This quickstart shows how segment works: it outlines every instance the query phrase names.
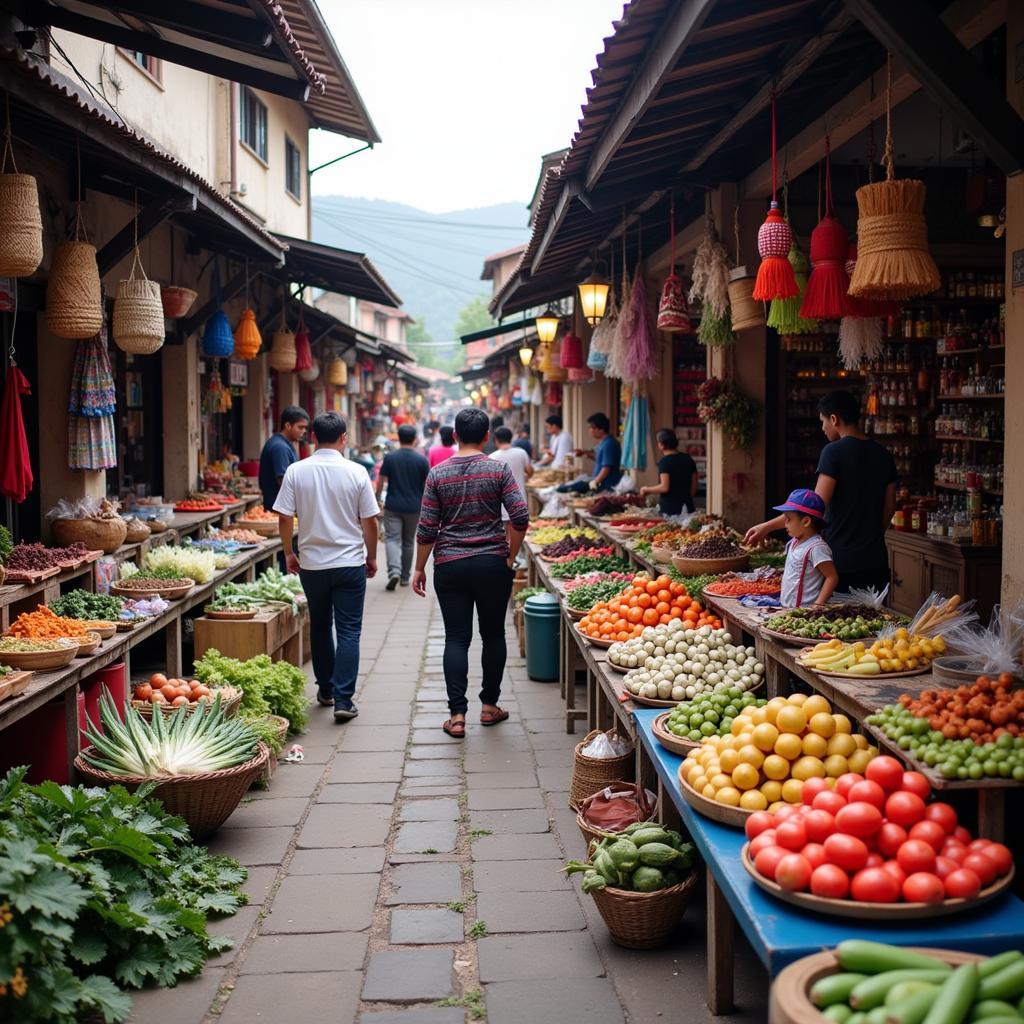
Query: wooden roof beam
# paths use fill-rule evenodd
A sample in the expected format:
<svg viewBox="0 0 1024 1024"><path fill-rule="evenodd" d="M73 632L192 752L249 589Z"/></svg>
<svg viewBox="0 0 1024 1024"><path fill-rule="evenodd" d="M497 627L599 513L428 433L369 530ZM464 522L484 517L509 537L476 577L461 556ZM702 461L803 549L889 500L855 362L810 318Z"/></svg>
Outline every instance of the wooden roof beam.
<svg viewBox="0 0 1024 1024"><path fill-rule="evenodd" d="M829 132L833 151L847 142L884 114L886 101L884 83L876 75L873 88L871 79L866 79L826 113L790 139L780 143L780 150L784 150L789 175L791 179L812 167L822 158L825 131ZM975 46L1006 21L1006 0L994 0L987 4L979 4L977 0L954 0L942 14L942 20L966 49ZM895 60L893 71L892 103L896 106L920 89L920 84L900 60ZM771 185L771 163L769 159L743 179L741 191L743 195L767 195Z"/></svg>
<svg viewBox="0 0 1024 1024"><path fill-rule="evenodd" d="M1020 173L1024 166L1024 122L995 83L950 30L923 0L901 0L897 3L874 0L845 0L847 6L882 45L905 62L910 71L926 90L946 108L964 131L979 144L993 162L1008 176Z"/></svg>
<svg viewBox="0 0 1024 1024"><path fill-rule="evenodd" d="M96 256L100 277L104 276L125 257L130 254L135 246L176 213L181 212L194 212L197 207L197 198L195 193L180 200L160 200L142 208L123 228L100 249Z"/></svg>
<svg viewBox="0 0 1024 1024"><path fill-rule="evenodd" d="M536 273L547 251L564 220L573 199L583 191L582 181L578 176L565 181L542 237L531 262L531 272Z"/></svg>

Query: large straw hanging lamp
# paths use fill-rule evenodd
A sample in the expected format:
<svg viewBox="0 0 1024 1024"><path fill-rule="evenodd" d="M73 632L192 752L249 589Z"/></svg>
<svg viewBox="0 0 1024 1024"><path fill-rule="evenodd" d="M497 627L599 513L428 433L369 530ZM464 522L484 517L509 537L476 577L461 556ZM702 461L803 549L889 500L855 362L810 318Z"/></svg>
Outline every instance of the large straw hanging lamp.
<svg viewBox="0 0 1024 1024"><path fill-rule="evenodd" d="M342 358L336 356L328 362L326 374L327 383L335 387L344 387L348 381L348 366Z"/></svg>
<svg viewBox="0 0 1024 1024"><path fill-rule="evenodd" d="M9 97L6 104L3 159L0 168L0 276L17 278L29 276L40 266L43 254L42 226L39 205L37 181L33 175L18 173L13 151L9 104ZM13 172L6 171L9 156Z"/></svg>
<svg viewBox="0 0 1024 1024"><path fill-rule="evenodd" d="M234 333L235 357L242 360L252 360L259 352L262 344L262 340L254 312L249 305L248 259L246 259L246 286L245 295L246 306L243 310Z"/></svg>
<svg viewBox="0 0 1024 1024"><path fill-rule="evenodd" d="M798 286L788 256L792 241L792 235L788 224L780 212L777 201L776 155L776 98L773 90L771 98L771 141L772 195L769 212L758 232L758 250L762 259L752 291L753 299L763 301L789 298L798 295ZM733 330L743 329L736 325L736 311L734 306L733 313Z"/></svg>
<svg viewBox="0 0 1024 1024"><path fill-rule="evenodd" d="M278 372L285 373L293 372L296 364L297 354L294 333L287 327L285 306L282 307L280 324L278 330L274 332L271 350L269 354L268 361L270 368Z"/></svg>
<svg viewBox="0 0 1024 1024"><path fill-rule="evenodd" d="M924 212L926 189L922 181L909 179L895 180L891 119L892 59L889 53L887 60L887 89L886 136L883 159L886 169L886 181L864 185L857 190L859 255L849 291L854 298L901 301L935 291L941 282L937 267L929 252Z"/></svg>

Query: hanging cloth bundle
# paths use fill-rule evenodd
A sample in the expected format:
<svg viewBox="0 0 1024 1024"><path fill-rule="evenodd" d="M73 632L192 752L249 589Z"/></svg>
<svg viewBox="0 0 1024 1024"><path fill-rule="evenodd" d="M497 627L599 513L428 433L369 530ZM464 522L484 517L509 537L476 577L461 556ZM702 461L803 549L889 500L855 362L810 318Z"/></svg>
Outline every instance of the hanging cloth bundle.
<svg viewBox="0 0 1024 1024"><path fill-rule="evenodd" d="M37 181L33 175L18 173L13 151L9 101L9 96L6 100L3 159L0 168L0 277L27 277L37 270L43 258L43 240ZM6 170L9 156L13 172Z"/></svg>
<svg viewBox="0 0 1024 1024"><path fill-rule="evenodd" d="M21 404L21 396L31 394L31 389L28 381L15 362L12 342L10 363L7 371L2 399L0 403L0 494L19 504L25 500L32 489L34 480Z"/></svg>
<svg viewBox="0 0 1024 1024"><path fill-rule="evenodd" d="M294 366L294 372L303 373L310 371L313 365L313 361L310 338L304 323L303 311L300 306L299 320L295 337L296 360Z"/></svg>
<svg viewBox="0 0 1024 1024"><path fill-rule="evenodd" d="M628 405L623 432L621 464L623 468L641 470L647 468L647 444L650 431L650 416L647 397L638 389L633 392Z"/></svg>
<svg viewBox="0 0 1024 1024"><path fill-rule="evenodd" d="M117 464L117 451L113 415L116 409L116 393L109 357L105 325L95 337L78 342L69 398L68 445L68 468L95 470L114 468Z"/></svg>
<svg viewBox="0 0 1024 1024"><path fill-rule="evenodd" d="M691 323L683 278L676 271L675 232L675 210L673 193L670 204L670 272L664 283L660 300L657 321L657 329L669 333L692 333L693 329Z"/></svg>
<svg viewBox="0 0 1024 1024"><path fill-rule="evenodd" d="M857 190L859 256L849 291L855 298L900 301L934 292L941 283L940 275L928 248L927 229L924 213L926 189L922 181L909 179L895 180L891 121L892 59L889 53L887 61L886 137L883 158L886 169L886 181L864 185Z"/></svg>
<svg viewBox="0 0 1024 1024"><path fill-rule="evenodd" d="M728 255L717 234L708 193L706 200L705 233L696 251L692 269L692 280L688 298L690 302L698 301L702 302L702 313L697 332L698 340L706 346L718 346L731 344L736 340L732 332L728 293L729 277Z"/></svg>
<svg viewBox="0 0 1024 1024"><path fill-rule="evenodd" d="M753 288L752 299L762 301L791 298L798 294L798 287L793 268L788 258L793 239L790 228L780 212L777 201L776 166L777 151L776 100L774 90L771 97L771 141L772 195L769 212L758 232L758 250L762 259Z"/></svg>
<svg viewBox="0 0 1024 1024"><path fill-rule="evenodd" d="M833 215L830 168L830 139L826 132L825 141L825 214L810 236L810 259L812 268L800 312L801 317L820 319L840 319L855 312L855 307L848 295L849 281L845 269L845 264L849 247L849 237L844 227Z"/></svg>

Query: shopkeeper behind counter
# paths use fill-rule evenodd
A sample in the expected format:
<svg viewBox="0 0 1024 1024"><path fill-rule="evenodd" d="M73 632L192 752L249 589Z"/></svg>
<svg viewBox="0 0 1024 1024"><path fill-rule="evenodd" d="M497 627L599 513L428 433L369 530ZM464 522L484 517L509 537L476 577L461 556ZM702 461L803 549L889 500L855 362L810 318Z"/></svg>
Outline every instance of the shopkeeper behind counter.
<svg viewBox="0 0 1024 1024"><path fill-rule="evenodd" d="M833 391L820 398L818 409L823 431L828 440L819 459L815 491L828 506L825 534L839 577L838 591L872 586L880 590L889 584L890 576L885 536L895 510L897 473L894 460L885 448L864 435L859 426L860 404L855 396L845 391ZM770 533L784 528L784 517L780 516L751 528L746 534L745 544L757 544Z"/></svg>
<svg viewBox="0 0 1024 1024"><path fill-rule="evenodd" d="M564 484L556 489L560 492L582 493L588 491L603 491L613 489L622 478L620 443L610 434L611 424L606 414L599 412L591 415L587 421L592 438L597 442L595 449L590 451L576 450L574 454L578 456L586 456L595 460L594 474L590 479Z"/></svg>
<svg viewBox="0 0 1024 1024"><path fill-rule="evenodd" d="M693 497L698 487L699 476L696 464L690 455L678 451L678 437L671 428L662 428L656 435L657 444L662 456L657 465L659 484L640 487L641 495L659 495L659 511L665 516L676 516L684 511L692 513L695 509Z"/></svg>

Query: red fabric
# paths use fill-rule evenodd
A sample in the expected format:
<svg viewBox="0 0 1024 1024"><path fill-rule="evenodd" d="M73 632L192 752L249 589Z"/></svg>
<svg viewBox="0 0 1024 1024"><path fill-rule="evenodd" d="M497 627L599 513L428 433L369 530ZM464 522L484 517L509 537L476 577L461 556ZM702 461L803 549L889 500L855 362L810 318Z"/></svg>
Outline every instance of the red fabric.
<svg viewBox="0 0 1024 1024"><path fill-rule="evenodd" d="M0 475L0 493L18 503L23 502L30 492L34 481L20 400L21 394L31 394L29 382L17 366L11 366L6 376L2 401L0 405Z"/></svg>

